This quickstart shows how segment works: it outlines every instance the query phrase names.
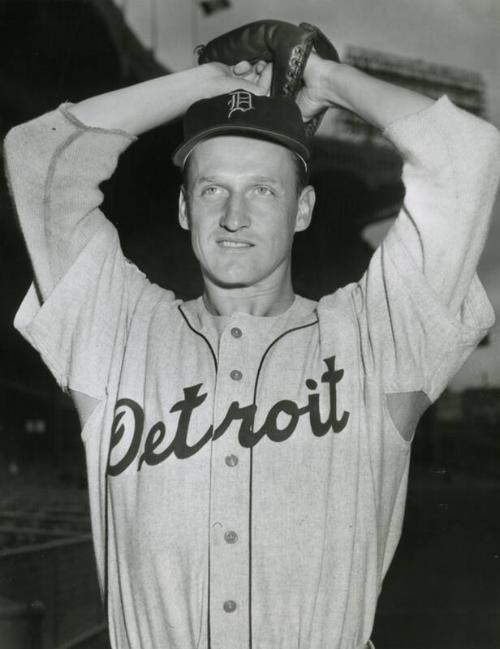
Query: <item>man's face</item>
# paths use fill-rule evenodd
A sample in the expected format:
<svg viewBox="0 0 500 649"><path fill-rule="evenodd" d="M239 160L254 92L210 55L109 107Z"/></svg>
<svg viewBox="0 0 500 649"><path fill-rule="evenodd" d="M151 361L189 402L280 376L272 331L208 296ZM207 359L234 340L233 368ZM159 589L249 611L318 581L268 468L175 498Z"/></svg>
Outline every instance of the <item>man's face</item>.
<svg viewBox="0 0 500 649"><path fill-rule="evenodd" d="M314 203L314 190L309 186L297 195L293 154L282 146L265 141L236 136L218 136L199 143L190 155L189 187L181 191L179 203L179 220L182 227L191 232L192 246L206 280L222 287L245 287L283 281L289 271L293 238L295 232L305 229L309 224Z"/></svg>

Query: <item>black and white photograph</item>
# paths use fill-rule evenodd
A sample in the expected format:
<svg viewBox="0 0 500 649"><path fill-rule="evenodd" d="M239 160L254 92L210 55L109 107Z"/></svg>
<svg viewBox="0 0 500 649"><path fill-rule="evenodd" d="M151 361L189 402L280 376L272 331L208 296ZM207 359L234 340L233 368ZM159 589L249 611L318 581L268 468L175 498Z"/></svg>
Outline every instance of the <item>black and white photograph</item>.
<svg viewBox="0 0 500 649"><path fill-rule="evenodd" d="M493 0L9 0L0 0L0 539L0 649L500 649L500 3Z"/></svg>

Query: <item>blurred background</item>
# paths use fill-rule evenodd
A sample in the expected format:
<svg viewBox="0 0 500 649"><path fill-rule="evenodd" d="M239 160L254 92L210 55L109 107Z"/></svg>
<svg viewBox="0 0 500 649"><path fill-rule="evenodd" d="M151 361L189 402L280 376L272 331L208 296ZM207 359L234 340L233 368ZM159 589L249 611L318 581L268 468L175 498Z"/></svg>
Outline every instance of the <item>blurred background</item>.
<svg viewBox="0 0 500 649"><path fill-rule="evenodd" d="M374 75L437 97L446 94L460 106L500 126L500 2L491 0L303 0L0 0L0 136L13 126L61 104L194 65L194 47L245 22L266 18L315 23L336 44L342 59ZM70 401L61 393L36 354L12 328L13 315L30 283L31 269L3 178L0 182L0 480L0 648L5 649L105 649L107 636L98 593L90 533L84 459L77 418ZM498 323L419 425L413 450L404 533L380 600L373 637L377 649L500 649L500 331ZM392 222L404 196L400 157L379 134L349 114L330 111L316 136L312 179L319 196L312 229L296 238L293 281L298 292L314 299L360 277L373 251ZM145 135L123 155L117 174L105 186L105 212L118 228L125 253L155 281L187 299L200 293L200 277L185 234L177 225L178 171L170 164L170 153L182 136L177 122ZM500 314L500 204L496 203L492 230L478 271L496 310Z"/></svg>

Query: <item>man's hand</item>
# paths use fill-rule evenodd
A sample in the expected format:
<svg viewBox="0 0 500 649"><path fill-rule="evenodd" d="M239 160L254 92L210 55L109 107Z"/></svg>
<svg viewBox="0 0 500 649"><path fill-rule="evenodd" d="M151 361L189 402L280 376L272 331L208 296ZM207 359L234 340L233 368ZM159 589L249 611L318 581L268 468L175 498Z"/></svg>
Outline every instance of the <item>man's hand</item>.
<svg viewBox="0 0 500 649"><path fill-rule="evenodd" d="M339 70L342 64L322 59L313 50L309 56L303 76L304 86L299 92L296 98L296 101L302 113L303 121L308 122L324 109L332 107L334 104L331 99L331 91L332 79Z"/></svg>
<svg viewBox="0 0 500 649"><path fill-rule="evenodd" d="M304 121L308 121L323 109L333 107L342 108L354 113L369 123L383 130L395 121L423 109L432 104L433 100L408 89L397 86L371 76L350 65L322 59L311 51L303 77L305 86L299 91L296 99L302 113Z"/></svg>
<svg viewBox="0 0 500 649"><path fill-rule="evenodd" d="M212 66L221 74L230 85L227 91L242 88L258 95L269 95L271 85L273 68L272 63L267 63L264 61L259 61L253 65L247 61L240 61L236 65L230 66L217 62L209 63L205 65Z"/></svg>

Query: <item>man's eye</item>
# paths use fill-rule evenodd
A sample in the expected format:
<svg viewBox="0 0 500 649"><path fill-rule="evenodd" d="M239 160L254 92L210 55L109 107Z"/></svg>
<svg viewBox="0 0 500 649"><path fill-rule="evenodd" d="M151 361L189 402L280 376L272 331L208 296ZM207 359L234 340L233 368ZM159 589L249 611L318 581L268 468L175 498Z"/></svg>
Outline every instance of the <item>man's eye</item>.
<svg viewBox="0 0 500 649"><path fill-rule="evenodd" d="M274 192L269 187L265 186L257 186L256 189L257 194L263 196L270 196L274 194Z"/></svg>
<svg viewBox="0 0 500 649"><path fill-rule="evenodd" d="M211 196L216 195L220 188L216 186L208 186L202 189L202 195L206 195Z"/></svg>

